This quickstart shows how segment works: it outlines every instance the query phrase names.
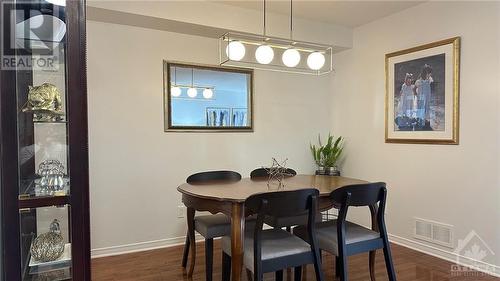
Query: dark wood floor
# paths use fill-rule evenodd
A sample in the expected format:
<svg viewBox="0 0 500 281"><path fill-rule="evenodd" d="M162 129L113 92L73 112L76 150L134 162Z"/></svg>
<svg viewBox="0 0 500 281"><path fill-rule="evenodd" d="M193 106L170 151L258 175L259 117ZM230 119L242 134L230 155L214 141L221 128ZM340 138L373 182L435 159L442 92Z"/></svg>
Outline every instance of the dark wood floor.
<svg viewBox="0 0 500 281"><path fill-rule="evenodd" d="M203 243L197 243L197 257L195 271L192 279L188 277L181 266L182 246L109 257L93 259L92 264L92 281L143 281L164 280L168 281L183 280L204 281L204 252ZM394 264L396 268L398 281L408 281L412 280L425 281L500 281L500 279L479 273L471 274L475 276L453 276L451 272L452 263L393 244L392 248ZM368 254L349 257L349 267L350 281L369 281L368 264ZM325 280L334 280L334 271L333 258L327 254L323 254L323 267L325 274ZM219 242L215 241L215 248L214 281L221 280L221 255ZM383 256L380 251L377 256L376 271L377 281L387 281ZM313 268L309 265L306 269L306 275L302 280L315 280ZM265 274L265 280L274 280L274 274ZM292 280L289 276L294 274L287 274L285 280Z"/></svg>

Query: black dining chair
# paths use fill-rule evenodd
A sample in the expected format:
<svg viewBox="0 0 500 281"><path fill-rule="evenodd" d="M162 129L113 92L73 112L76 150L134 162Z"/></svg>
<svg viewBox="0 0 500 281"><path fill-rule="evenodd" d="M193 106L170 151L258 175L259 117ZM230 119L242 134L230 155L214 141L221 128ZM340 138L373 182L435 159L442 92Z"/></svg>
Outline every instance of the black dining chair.
<svg viewBox="0 0 500 281"><path fill-rule="evenodd" d="M317 199L320 193L315 189L300 189L300 190L263 193L250 196L245 202L246 209L257 214L255 227L246 229L244 241L244 255L243 260L245 267L253 273L253 281L262 281L264 272L276 272L276 280L282 281L283 275L283 269L294 267L295 281L301 281L302 266L306 264L314 264L317 281L323 281L320 258L315 237L315 218L317 211ZM264 219L268 216L303 215L308 215L307 233L312 238L309 243L290 233L281 229L269 229L263 230ZM222 241L223 256L222 271L222 281L230 281L231 257L231 240L230 236L223 236Z"/></svg>
<svg viewBox="0 0 500 281"><path fill-rule="evenodd" d="M191 241L189 237L194 237L194 232L196 231L205 238L205 253L206 275L206 281L212 281L213 261L213 239L219 237L230 234L231 225L231 221L229 217L223 214L216 214L214 215L209 215L195 216L194 221L194 229L188 221L188 231L186 237L182 262L182 266L186 268L190 247L195 247L195 245L191 245ZM185 182L192 184L201 183L208 181L235 182L241 180L241 176L239 173L232 171L210 171L208 172L203 172L190 175ZM195 257L193 255L191 259L192 264L188 275L192 276L195 261ZM204 185L200 185L201 188Z"/></svg>
<svg viewBox="0 0 500 281"><path fill-rule="evenodd" d="M307 216L285 216L281 217L266 217L264 222L268 225L275 228L281 228L285 227L289 233L291 231L291 227L298 225L306 225L307 221ZM250 179L267 179L269 176L269 168L258 168L253 170L250 174ZM287 177L292 177L298 174L294 169L286 168L285 173ZM317 219L320 219L322 217L317 216Z"/></svg>
<svg viewBox="0 0 500 281"><path fill-rule="evenodd" d="M379 182L377 183L361 184L346 186L335 190L329 195L334 205L339 207L339 211L337 220L328 221L317 224L316 229L316 235L319 249L329 252L336 257L336 271L342 281L348 281L347 261L346 257L365 252L372 252L378 249L383 249L388 276L390 281L396 281L396 276L392 260L390 246L388 239L384 215L386 204L387 189L385 183ZM354 223L346 221L347 212L350 207L361 207L364 206L369 206L375 215L372 218L372 224L376 230L369 229ZM304 226L294 227L294 234L302 238L306 241L310 241L308 232ZM370 254L370 272L371 280L375 281L374 268L374 255Z"/></svg>
<svg viewBox="0 0 500 281"><path fill-rule="evenodd" d="M250 176L251 179L263 177L268 177L269 175L269 168L258 168L251 171ZM286 168L285 171L286 176L293 176L297 175L297 172L294 170L290 168Z"/></svg>

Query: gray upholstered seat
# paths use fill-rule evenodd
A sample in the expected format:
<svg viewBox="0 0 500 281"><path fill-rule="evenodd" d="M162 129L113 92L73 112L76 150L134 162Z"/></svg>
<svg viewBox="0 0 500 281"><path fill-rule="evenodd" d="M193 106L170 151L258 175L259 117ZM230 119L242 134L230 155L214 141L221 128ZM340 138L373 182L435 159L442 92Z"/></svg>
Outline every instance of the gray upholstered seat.
<svg viewBox="0 0 500 281"><path fill-rule="evenodd" d="M207 239L224 236L230 234L231 224L230 218L223 214L218 214L214 215L195 216L195 230L199 232L203 236Z"/></svg>
<svg viewBox="0 0 500 281"><path fill-rule="evenodd" d="M337 221L333 220L331 221L327 221L317 224L316 229L316 235L318 243L318 248L325 250L337 256L338 256ZM380 233L374 231L354 223L348 222L346 220L346 243L347 245L359 242L380 238ZM307 229L303 225L298 227L294 228L293 233L306 241L308 241Z"/></svg>
<svg viewBox="0 0 500 281"><path fill-rule="evenodd" d="M262 246L261 250L262 262L270 261L274 258L282 258L293 255L302 254L310 254L312 257L311 247L307 242L281 229L270 229L262 231ZM246 267L252 271L254 270L254 246L253 235L254 227L247 227L245 235L244 246L244 263ZM224 252L230 255L231 253L231 238L225 235L222 239L222 248Z"/></svg>

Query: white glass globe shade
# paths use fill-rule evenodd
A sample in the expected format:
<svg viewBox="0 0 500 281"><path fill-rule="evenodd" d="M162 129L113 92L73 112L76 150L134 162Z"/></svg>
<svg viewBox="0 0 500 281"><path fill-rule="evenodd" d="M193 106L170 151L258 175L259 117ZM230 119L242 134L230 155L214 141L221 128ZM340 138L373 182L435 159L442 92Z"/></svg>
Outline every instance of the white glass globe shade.
<svg viewBox="0 0 500 281"><path fill-rule="evenodd" d="M212 89L207 88L203 90L203 96L205 99L209 99L213 97L213 93Z"/></svg>
<svg viewBox="0 0 500 281"><path fill-rule="evenodd" d="M195 88L189 88L187 92L187 95L192 98L195 98L196 97L198 93L197 94L197 89Z"/></svg>
<svg viewBox="0 0 500 281"><path fill-rule="evenodd" d="M314 52L310 54L307 59L307 64L311 70L318 70L322 68L324 66L325 62L325 57L322 53L318 52Z"/></svg>
<svg viewBox="0 0 500 281"><path fill-rule="evenodd" d="M274 52L272 48L270 46L266 45L262 45L257 48L255 53L255 57L258 62L262 64L268 64L273 60L274 56Z"/></svg>
<svg viewBox="0 0 500 281"><path fill-rule="evenodd" d="M242 59L244 57L245 53L245 47L241 42L237 41L231 41L226 48L226 54L230 60L238 61Z"/></svg>
<svg viewBox="0 0 500 281"><path fill-rule="evenodd" d="M300 61L300 53L295 49L288 49L283 53L282 58L282 60L284 64L288 67L294 67L298 65Z"/></svg>
<svg viewBox="0 0 500 281"><path fill-rule="evenodd" d="M173 86L175 87L171 87L171 96L175 97L179 97L181 94L181 89L179 87Z"/></svg>

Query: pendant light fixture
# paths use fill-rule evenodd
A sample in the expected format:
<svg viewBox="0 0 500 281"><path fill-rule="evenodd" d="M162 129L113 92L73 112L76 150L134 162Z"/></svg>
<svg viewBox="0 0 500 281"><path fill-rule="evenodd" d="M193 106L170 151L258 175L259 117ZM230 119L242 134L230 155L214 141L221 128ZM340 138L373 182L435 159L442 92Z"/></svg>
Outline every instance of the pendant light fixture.
<svg viewBox="0 0 500 281"><path fill-rule="evenodd" d="M232 60L237 61L239 61L244 57L245 53L245 47L241 42L237 41L231 41L226 48L226 53L228 57Z"/></svg>
<svg viewBox="0 0 500 281"><path fill-rule="evenodd" d="M264 39L262 45L258 46L255 52L255 57L258 63L263 64L270 64L274 57L274 53L273 48L266 44ZM263 37L266 37L266 0L263 0Z"/></svg>
<svg viewBox="0 0 500 281"><path fill-rule="evenodd" d="M310 54L307 59L307 66L313 70L318 70L322 68L324 66L325 62L325 57L322 53L318 52L314 52Z"/></svg>
<svg viewBox="0 0 500 281"><path fill-rule="evenodd" d="M278 71L319 75L331 72L333 68L332 61L332 53L333 47L328 45L294 40L293 31L293 0L290 0L290 30L288 39L268 36L266 28L267 19L266 6L266 0L263 0L263 31L262 35L251 34L247 33L227 32L219 38L219 53L220 65L225 66L233 66ZM254 53L254 56L246 56L245 53ZM275 55L281 58L282 59L275 59Z"/></svg>
<svg viewBox="0 0 500 281"><path fill-rule="evenodd" d="M299 51L294 48L293 43L292 43L288 49L283 53L282 58L283 64L288 67L295 67L299 64L301 57ZM290 0L290 41L293 42L293 0Z"/></svg>

